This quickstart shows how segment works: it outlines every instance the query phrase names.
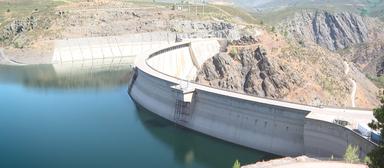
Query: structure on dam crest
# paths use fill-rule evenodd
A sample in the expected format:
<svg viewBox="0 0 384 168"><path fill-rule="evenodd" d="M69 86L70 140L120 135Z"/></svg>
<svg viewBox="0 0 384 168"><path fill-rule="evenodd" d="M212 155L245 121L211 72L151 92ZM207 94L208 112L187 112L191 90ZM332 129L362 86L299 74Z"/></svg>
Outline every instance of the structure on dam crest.
<svg viewBox="0 0 384 168"><path fill-rule="evenodd" d="M368 111L352 109L322 108L263 98L208 87L193 82L199 69L205 61L218 53L220 46L217 39L198 39L188 42L176 43L137 57L135 64L135 72L130 82L129 91L130 96L141 106L154 113L169 120L196 131L240 145L284 156L296 156L304 154L317 157L342 157L348 144L358 146L361 159L370 151L376 147L374 143L366 139L348 127L342 126L334 123L335 118L349 121L353 125L362 122L367 123L373 119L372 111Z"/></svg>

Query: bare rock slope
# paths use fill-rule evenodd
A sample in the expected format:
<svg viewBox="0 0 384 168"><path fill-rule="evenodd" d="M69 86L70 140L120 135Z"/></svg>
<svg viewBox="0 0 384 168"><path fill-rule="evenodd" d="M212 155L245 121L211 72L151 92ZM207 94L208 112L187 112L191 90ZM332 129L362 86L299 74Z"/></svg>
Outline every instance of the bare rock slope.
<svg viewBox="0 0 384 168"><path fill-rule="evenodd" d="M349 60L357 65L360 70L369 76L375 77L376 76L380 76L384 75L384 40L376 40L376 41L368 43L361 44L344 50L340 52L342 56Z"/></svg>
<svg viewBox="0 0 384 168"><path fill-rule="evenodd" d="M313 42L332 51L353 46L353 45L366 42L377 35L375 29L378 29L375 19L365 17L349 12L333 12L322 10L305 10L296 13L293 17L283 22L278 26L281 31L285 32L297 40L305 42Z"/></svg>
<svg viewBox="0 0 384 168"><path fill-rule="evenodd" d="M339 54L342 59L355 63L361 72L374 78L382 76L384 73L384 41L382 40L384 37L384 29L383 22L378 19L365 16L350 12L335 12L323 10L303 10L295 13L294 16L287 19L279 24L278 27L279 31L285 35L290 39L296 41L304 47L309 47L317 45Z"/></svg>
<svg viewBox="0 0 384 168"><path fill-rule="evenodd" d="M290 47L282 48L282 53L273 53L267 46L265 50L260 47L255 49L243 48L233 53L221 53L206 61L200 69L197 76L196 81L201 84L217 88L257 96L271 98L316 106L320 105L339 106L351 106L351 100L352 84L349 82L348 77L344 72L344 68L343 61L335 54L324 50L319 47L309 49ZM364 87L359 87L359 99L356 103L358 107L363 107L370 108L378 104L374 97L369 97L373 93L367 91ZM360 80L357 84L360 86Z"/></svg>
<svg viewBox="0 0 384 168"><path fill-rule="evenodd" d="M196 80L207 84L211 86L227 89L233 91L242 91L245 93L258 96L277 98L282 98L286 96L294 86L300 86L302 82L299 76L286 66L280 65L272 61L266 56L266 52L259 47L255 50L247 49L240 50L240 53L235 55L230 55L226 53L220 53L204 64Z"/></svg>

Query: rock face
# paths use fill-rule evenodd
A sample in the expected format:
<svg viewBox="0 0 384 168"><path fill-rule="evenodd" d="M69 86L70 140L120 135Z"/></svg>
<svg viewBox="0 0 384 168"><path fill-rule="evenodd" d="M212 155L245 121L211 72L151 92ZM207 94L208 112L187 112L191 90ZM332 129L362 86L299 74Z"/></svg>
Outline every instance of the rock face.
<svg viewBox="0 0 384 168"><path fill-rule="evenodd" d="M347 58L356 64L361 71L368 75L373 77L377 76L378 77L384 75L384 41L382 41L378 40L374 42L361 44L340 53L343 57Z"/></svg>
<svg viewBox="0 0 384 168"><path fill-rule="evenodd" d="M192 38L201 37L199 38L213 37L233 39L239 39L239 28L232 24L231 23L214 21L187 21L175 20L177 21L172 21L170 30L177 33L180 38Z"/></svg>
<svg viewBox="0 0 384 168"><path fill-rule="evenodd" d="M343 49L351 46L355 44L362 43L368 41L369 37L369 27L367 22L370 22L368 18L363 17L359 15L348 12L330 12L321 10L313 11L305 10L295 14L293 18L286 21L282 23L279 27L280 31L286 32L293 36L296 40L301 41L310 41L314 42L319 45L328 49L334 51L338 49Z"/></svg>
<svg viewBox="0 0 384 168"><path fill-rule="evenodd" d="M307 47L312 44L316 44L322 47L341 54L342 58L358 65L359 70L370 76L377 77L384 75L384 41L382 40L384 36L383 24L380 20L368 17L364 17L350 12L333 12L322 10L304 10L299 12L298 12L291 18L284 21L278 25L278 29L288 37L297 41L303 46Z"/></svg>
<svg viewBox="0 0 384 168"><path fill-rule="evenodd" d="M255 50L247 49L242 49L236 54L220 53L204 63L196 79L197 82L213 87L225 89L232 91L236 91L258 96L276 98L282 98L288 94L288 92L296 86L300 86L302 82L298 74L292 72L287 66L279 65L268 58L266 54L260 47Z"/></svg>
<svg viewBox="0 0 384 168"><path fill-rule="evenodd" d="M200 84L220 89L232 91L257 96L264 97L316 106L332 106L347 107L351 106L351 99L352 85L349 78L353 78L358 85L356 105L359 107L370 108L374 107L379 103L375 96L377 88L362 74L356 75L358 70L352 66L349 74L345 74L345 66L340 56L336 53L330 51L318 46L311 48L304 48L292 46L283 47L281 52L274 52L273 49L264 43L262 47L226 46L229 53L223 52L207 60L199 69L195 81Z"/></svg>
<svg viewBox="0 0 384 168"><path fill-rule="evenodd" d="M5 45L12 45L16 48L22 48L27 45L28 45L29 41L31 41L25 34L33 30L40 29L46 29L48 28L50 24L50 20L46 19L44 20L32 15L22 19L14 20L6 25L4 26L2 30L0 30L0 41L4 42Z"/></svg>

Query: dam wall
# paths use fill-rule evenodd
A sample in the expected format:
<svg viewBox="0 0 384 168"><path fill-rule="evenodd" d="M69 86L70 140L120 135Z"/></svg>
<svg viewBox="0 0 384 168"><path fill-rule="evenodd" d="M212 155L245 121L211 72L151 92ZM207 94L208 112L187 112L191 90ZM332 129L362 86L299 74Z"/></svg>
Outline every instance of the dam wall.
<svg viewBox="0 0 384 168"><path fill-rule="evenodd" d="M263 104L244 100L229 96L225 96L198 89L194 91L189 113L180 121L176 116L176 101L177 102L175 90L170 87L176 84L171 82L160 80L142 71L138 70L136 79L132 87L130 95L136 102L150 111L155 113L162 117L199 132L221 139L237 144L281 155L294 156L304 154L304 138L303 132L304 118L310 112L301 110Z"/></svg>
<svg viewBox="0 0 384 168"><path fill-rule="evenodd" d="M359 157L364 158L372 149L376 148L376 144L364 138L352 130L342 126L328 122L307 117L305 121L304 130L304 134L305 154L310 156L323 157L331 157L331 155L338 158L342 158L348 145L357 146L359 150Z"/></svg>
<svg viewBox="0 0 384 168"><path fill-rule="evenodd" d="M297 156L305 154L317 157L340 157L344 154L347 144L357 145L361 151L360 156L364 157L366 153L375 148L375 144L355 133L351 129L334 124L334 119L345 116L351 118L357 117L366 120L371 119L373 113L367 113L356 110L329 108L322 108L258 97L208 87L192 82L197 74L187 74L192 69L197 69L204 61L217 54L219 50L215 48L217 41L210 39L203 42L199 41L176 43L162 49L151 52L142 57L137 57L134 78L130 81L129 94L136 103L154 113L175 123L210 136L240 145L284 156Z"/></svg>
<svg viewBox="0 0 384 168"><path fill-rule="evenodd" d="M193 43L189 44L189 43L175 47L169 49L159 53L155 56L147 60L148 65L157 70L170 76L172 76L180 79L185 80L193 81L196 77L197 72L200 67L207 60L218 53L219 53L220 45L216 40L209 40L207 41L202 41L198 43L193 44Z"/></svg>
<svg viewBox="0 0 384 168"><path fill-rule="evenodd" d="M206 134L238 144L260 150L266 151L277 154L287 156L301 155L304 151L303 140L303 119L308 112L300 110L281 107L248 101L229 96L225 96L201 90L196 90L195 102L190 126Z"/></svg>

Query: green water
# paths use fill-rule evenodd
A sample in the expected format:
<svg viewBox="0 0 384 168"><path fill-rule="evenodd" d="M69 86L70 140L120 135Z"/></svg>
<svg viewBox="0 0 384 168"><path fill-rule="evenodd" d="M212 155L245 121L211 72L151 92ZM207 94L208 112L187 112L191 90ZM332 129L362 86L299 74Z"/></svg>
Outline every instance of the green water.
<svg viewBox="0 0 384 168"><path fill-rule="evenodd" d="M107 167L111 168L128 167L152 168L156 167L167 168L219 168L232 167L234 161L238 159L243 163L252 163L259 160L265 160L276 157L267 153L238 146L185 129L144 110L139 110L135 105L127 93L127 80L131 70L125 69L103 72L88 72L80 74L65 74L57 75L52 66L36 66L18 67L0 66L0 168L60 168L58 167L69 168Z"/></svg>

